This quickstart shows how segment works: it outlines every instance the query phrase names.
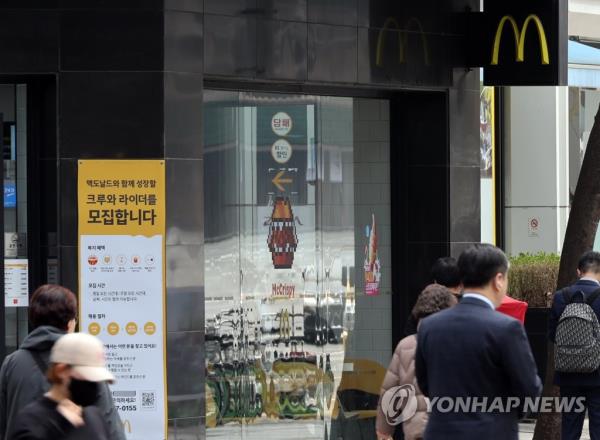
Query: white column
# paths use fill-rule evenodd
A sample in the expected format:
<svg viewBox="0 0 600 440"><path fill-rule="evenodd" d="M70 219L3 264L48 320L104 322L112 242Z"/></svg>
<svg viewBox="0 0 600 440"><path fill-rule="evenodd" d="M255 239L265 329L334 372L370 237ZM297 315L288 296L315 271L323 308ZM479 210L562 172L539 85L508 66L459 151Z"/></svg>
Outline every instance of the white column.
<svg viewBox="0 0 600 440"><path fill-rule="evenodd" d="M568 110L568 87L513 87L508 89L505 110L505 193L506 251L513 255L523 252L560 252L568 218L569 200Z"/></svg>

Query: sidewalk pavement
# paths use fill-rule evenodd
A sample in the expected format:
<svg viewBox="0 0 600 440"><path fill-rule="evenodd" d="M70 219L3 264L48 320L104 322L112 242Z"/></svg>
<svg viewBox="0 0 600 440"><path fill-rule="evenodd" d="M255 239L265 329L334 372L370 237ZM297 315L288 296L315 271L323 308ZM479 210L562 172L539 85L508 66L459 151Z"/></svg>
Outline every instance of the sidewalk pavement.
<svg viewBox="0 0 600 440"><path fill-rule="evenodd" d="M519 440L532 440L535 427L535 422L530 423L519 423ZM583 440L590 440L589 429L588 424L588 420L586 417L584 424L582 435L580 439Z"/></svg>

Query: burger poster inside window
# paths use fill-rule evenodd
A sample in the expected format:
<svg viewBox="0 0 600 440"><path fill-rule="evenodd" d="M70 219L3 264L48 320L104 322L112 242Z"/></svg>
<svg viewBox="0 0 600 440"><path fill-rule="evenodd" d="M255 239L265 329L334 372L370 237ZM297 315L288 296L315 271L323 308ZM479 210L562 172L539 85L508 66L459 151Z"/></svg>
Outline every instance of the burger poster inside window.
<svg viewBox="0 0 600 440"><path fill-rule="evenodd" d="M365 294L369 296L375 296L379 294L379 287L381 276L381 266L378 254L378 243L376 223L375 215L372 213L372 223L370 226L366 226L366 233L367 243L365 247L364 273L365 277Z"/></svg>

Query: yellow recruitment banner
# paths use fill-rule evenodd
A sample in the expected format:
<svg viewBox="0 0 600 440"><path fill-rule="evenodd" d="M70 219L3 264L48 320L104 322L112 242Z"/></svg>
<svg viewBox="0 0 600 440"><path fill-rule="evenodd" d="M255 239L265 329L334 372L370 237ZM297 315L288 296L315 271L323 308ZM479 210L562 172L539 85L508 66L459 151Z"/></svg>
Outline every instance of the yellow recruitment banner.
<svg viewBox="0 0 600 440"><path fill-rule="evenodd" d="M79 162L78 186L79 202L79 233L94 235L142 235L147 236L164 235L165 227L165 180L164 161L150 160L88 160Z"/></svg>
<svg viewBox="0 0 600 440"><path fill-rule="evenodd" d="M99 337L105 343L108 366L117 379L112 388L115 405L123 421L128 440L166 440L166 407L165 281L165 162L158 160L81 160L78 169L79 284L81 330Z"/></svg>

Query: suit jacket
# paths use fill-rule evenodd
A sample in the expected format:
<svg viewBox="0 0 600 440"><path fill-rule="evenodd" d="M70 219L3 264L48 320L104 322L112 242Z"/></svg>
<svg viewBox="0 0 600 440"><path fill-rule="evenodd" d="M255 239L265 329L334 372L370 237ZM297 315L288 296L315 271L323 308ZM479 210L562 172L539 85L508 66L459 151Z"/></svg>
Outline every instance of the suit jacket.
<svg viewBox="0 0 600 440"><path fill-rule="evenodd" d="M419 327L416 360L416 374L418 383L423 393L431 399L444 397L487 398L489 406L497 398L517 397L521 399L540 396L542 385L524 328L519 321L496 311L480 299L464 297L459 304L424 319ZM457 411L439 411L439 407L433 405L425 434L425 440L476 440L483 439L518 440L518 408L509 412Z"/></svg>
<svg viewBox="0 0 600 440"><path fill-rule="evenodd" d="M563 373L555 372L554 383L559 386L583 386L596 387L600 386L600 369L590 373ZM555 338L558 321L566 306L562 292L558 295L555 293L549 319L549 329L548 333L551 341L555 343ZM568 288L573 294L580 290L585 294L586 298L592 293L600 287L598 283L587 280L580 280ZM592 305L594 312L600 321L600 297Z"/></svg>

